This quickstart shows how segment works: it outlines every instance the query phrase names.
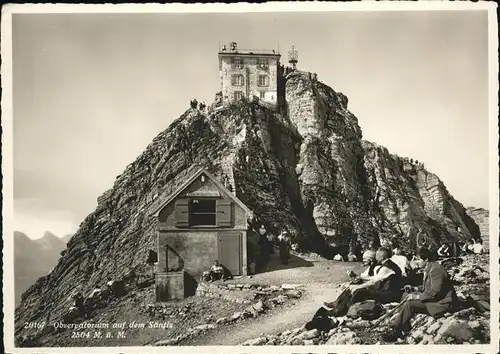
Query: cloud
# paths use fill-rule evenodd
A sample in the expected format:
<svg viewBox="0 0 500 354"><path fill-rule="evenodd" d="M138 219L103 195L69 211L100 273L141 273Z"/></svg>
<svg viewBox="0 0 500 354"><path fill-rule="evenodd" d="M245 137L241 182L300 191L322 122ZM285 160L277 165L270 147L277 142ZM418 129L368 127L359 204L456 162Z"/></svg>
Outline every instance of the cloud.
<svg viewBox="0 0 500 354"><path fill-rule="evenodd" d="M23 199L19 200L15 200L14 207L14 230L23 232L29 237L33 239L42 237L45 231L49 231L59 237L62 237L68 234L74 234L77 230L78 226L72 213L67 211L51 209L44 207L40 201L35 199Z"/></svg>

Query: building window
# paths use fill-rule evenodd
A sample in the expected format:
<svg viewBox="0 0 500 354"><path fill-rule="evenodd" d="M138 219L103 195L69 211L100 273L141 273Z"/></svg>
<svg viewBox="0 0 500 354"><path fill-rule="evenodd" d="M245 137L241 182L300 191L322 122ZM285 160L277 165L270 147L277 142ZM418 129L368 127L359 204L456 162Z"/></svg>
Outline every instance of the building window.
<svg viewBox="0 0 500 354"><path fill-rule="evenodd" d="M260 92L260 99L265 99L265 92Z"/></svg>
<svg viewBox="0 0 500 354"><path fill-rule="evenodd" d="M234 94L234 100L237 101L241 100L243 97L243 93L240 91L235 91Z"/></svg>
<svg viewBox="0 0 500 354"><path fill-rule="evenodd" d="M266 75L259 75L258 78L258 86L269 86L269 77Z"/></svg>
<svg viewBox="0 0 500 354"><path fill-rule="evenodd" d="M210 226L216 225L216 200L206 199L192 199L189 203L189 222L190 226L199 226L203 225Z"/></svg>
<svg viewBox="0 0 500 354"><path fill-rule="evenodd" d="M232 63L232 68L235 69L243 69L244 65L243 64L243 59L239 57L234 57L231 59Z"/></svg>
<svg viewBox="0 0 500 354"><path fill-rule="evenodd" d="M232 75L231 80L233 86L243 86L244 82L244 78L243 75Z"/></svg>
<svg viewBox="0 0 500 354"><path fill-rule="evenodd" d="M267 70L269 65L268 64L268 59L266 58L258 58L258 68L260 69Z"/></svg>

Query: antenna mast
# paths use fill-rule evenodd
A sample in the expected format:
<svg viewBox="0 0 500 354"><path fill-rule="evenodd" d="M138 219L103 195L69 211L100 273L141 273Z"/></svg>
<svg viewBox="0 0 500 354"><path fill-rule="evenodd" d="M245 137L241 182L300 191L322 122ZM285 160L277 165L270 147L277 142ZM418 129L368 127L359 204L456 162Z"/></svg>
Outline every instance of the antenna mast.
<svg viewBox="0 0 500 354"><path fill-rule="evenodd" d="M296 46L292 46L292 50L289 51L288 55L289 59L289 63L291 64L293 70L296 70L296 65L298 61L298 52L295 47Z"/></svg>

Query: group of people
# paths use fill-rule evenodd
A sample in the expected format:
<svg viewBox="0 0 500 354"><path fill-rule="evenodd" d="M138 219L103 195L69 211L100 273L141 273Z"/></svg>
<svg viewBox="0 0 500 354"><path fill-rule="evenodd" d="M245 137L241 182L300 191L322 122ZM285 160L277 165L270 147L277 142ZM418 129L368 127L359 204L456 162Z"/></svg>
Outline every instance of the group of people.
<svg viewBox="0 0 500 354"><path fill-rule="evenodd" d="M484 247L481 239L475 240L471 239L466 243L461 243L455 242L451 244L445 243L441 244L437 251L437 255L442 258L451 257L457 257L461 254L480 254L484 253Z"/></svg>
<svg viewBox="0 0 500 354"><path fill-rule="evenodd" d="M275 230L275 232L269 231L264 225L260 224L260 226L254 227L250 226L250 231L256 234L258 238L258 246L259 250L255 256L255 259L248 260L254 265L249 268L265 268L265 265L269 262L272 255L276 254L276 249L277 247L280 259L283 264L288 264L290 257L291 242L292 238L288 231L284 230Z"/></svg>
<svg viewBox="0 0 500 354"><path fill-rule="evenodd" d="M347 304L348 308L355 303L367 300L374 300L379 303L400 302L397 315L392 330L382 336L385 341L391 342L395 341L409 331L410 320L415 313L426 313L432 316L437 316L451 310L456 304L457 298L450 277L442 265L435 261L435 253L426 247L421 247L416 255L419 270L423 270L423 274L412 268L408 259L395 247L393 251L381 246L376 252L368 250L363 253L363 263L369 267L359 277L352 271L350 275L354 278L351 283L354 289ZM330 309L338 305L336 302L325 302L325 306ZM421 285L415 286L419 281Z"/></svg>

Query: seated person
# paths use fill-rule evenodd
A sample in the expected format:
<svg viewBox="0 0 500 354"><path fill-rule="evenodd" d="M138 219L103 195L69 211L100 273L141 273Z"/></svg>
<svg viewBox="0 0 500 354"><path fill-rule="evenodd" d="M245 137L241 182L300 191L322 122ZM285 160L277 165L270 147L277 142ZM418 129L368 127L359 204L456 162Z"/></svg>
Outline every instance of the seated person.
<svg viewBox="0 0 500 354"><path fill-rule="evenodd" d="M482 240L478 240L473 244L472 248L472 252L475 254L480 254L484 253L484 248L482 244Z"/></svg>
<svg viewBox="0 0 500 354"><path fill-rule="evenodd" d="M334 260L337 261L342 261L343 263L344 259L341 254L337 254L334 256Z"/></svg>
<svg viewBox="0 0 500 354"><path fill-rule="evenodd" d="M376 254L373 250L368 250L363 253L362 259L363 265L368 266L368 268L360 275L359 279L362 281L368 279L372 276L374 275L375 269L378 265L376 259Z"/></svg>
<svg viewBox="0 0 500 354"><path fill-rule="evenodd" d="M210 271L204 271L201 276L201 281L209 281L211 280Z"/></svg>
<svg viewBox="0 0 500 354"><path fill-rule="evenodd" d="M377 265L375 257L375 252L371 250L368 250L363 253L362 257L363 265L368 266L365 272L363 272L361 276L357 277L356 273L351 270L348 273L349 277L354 278L351 282L351 284L358 284L364 281L362 280L369 278L369 274L373 274L374 270ZM333 308L336 304L337 300L330 302L324 302L324 305L328 308Z"/></svg>
<svg viewBox="0 0 500 354"><path fill-rule="evenodd" d="M402 295L401 272L399 268L390 258L390 251L385 248L380 248L376 253L370 250L366 251L363 255L363 263L369 266L361 275L351 283L356 284L362 283L352 292L352 296L349 302L349 306L355 303L371 299L384 303L399 301ZM325 302L324 305L330 308L334 307L335 302Z"/></svg>
<svg viewBox="0 0 500 354"><path fill-rule="evenodd" d="M391 331L382 335L382 339L389 342L393 342L402 337L404 332L410 331L410 321L414 314L420 313L429 314L434 317L452 310L456 306L457 296L447 272L439 263L432 261L433 255L431 251L427 248L422 248L418 251L420 267L424 269L425 275L423 285L418 287L419 293L412 293L405 296L400 307Z"/></svg>
<svg viewBox="0 0 500 354"><path fill-rule="evenodd" d="M357 262L357 258L355 254L353 253L349 253L347 257L349 262Z"/></svg>
<svg viewBox="0 0 500 354"><path fill-rule="evenodd" d="M399 244L397 242L393 242L392 246L393 246L392 254L394 255L397 254L401 254L401 250Z"/></svg>
<svg viewBox="0 0 500 354"><path fill-rule="evenodd" d="M376 263L375 267L371 266L359 277L365 281L360 287L353 291L350 303L353 304L357 302L373 299L381 303L395 302L400 300L402 293L402 272L399 266L390 259L391 253L389 249L381 247L375 254Z"/></svg>
<svg viewBox="0 0 500 354"><path fill-rule="evenodd" d="M412 268L409 261L407 257L401 254L399 248L395 249L394 249L392 258L390 259L400 268L402 275L403 278L406 278L410 272Z"/></svg>
<svg viewBox="0 0 500 354"><path fill-rule="evenodd" d="M223 282L224 280L224 271L223 267L219 264L218 260L214 260L213 264L210 269L210 277L211 281L219 280L220 278Z"/></svg>
<svg viewBox="0 0 500 354"><path fill-rule="evenodd" d="M450 257L450 250L449 246L445 243L441 245L437 251L438 256L441 257Z"/></svg>

